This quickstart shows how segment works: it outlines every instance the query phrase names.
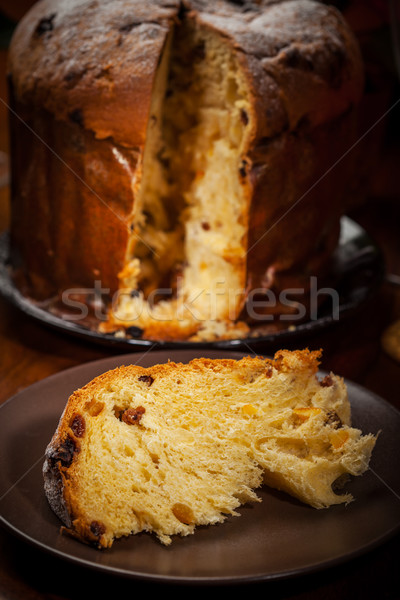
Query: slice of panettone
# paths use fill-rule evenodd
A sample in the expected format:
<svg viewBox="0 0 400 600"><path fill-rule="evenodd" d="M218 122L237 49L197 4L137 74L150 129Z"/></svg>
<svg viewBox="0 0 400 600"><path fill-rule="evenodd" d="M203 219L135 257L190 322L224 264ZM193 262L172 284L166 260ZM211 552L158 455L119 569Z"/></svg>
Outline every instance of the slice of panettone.
<svg viewBox="0 0 400 600"><path fill-rule="evenodd" d="M264 483L285 491L313 507L320 508L352 501L351 493L338 493L335 484L347 475L362 475L367 469L376 438L372 434L364 435L351 425L351 411L344 380L332 374L324 378L318 375L319 352L303 351L279 351L273 359L245 357L241 360L196 358L187 364L166 363L147 368L136 366L124 366L105 373L75 392L69 399L56 431L47 449L44 470L45 491L51 507L72 534L101 548L110 547L115 539L144 531L154 532L161 542L168 545L173 535L189 535L200 525L209 525L224 521L230 515L238 515L237 508L244 503L260 501L255 491Z"/></svg>

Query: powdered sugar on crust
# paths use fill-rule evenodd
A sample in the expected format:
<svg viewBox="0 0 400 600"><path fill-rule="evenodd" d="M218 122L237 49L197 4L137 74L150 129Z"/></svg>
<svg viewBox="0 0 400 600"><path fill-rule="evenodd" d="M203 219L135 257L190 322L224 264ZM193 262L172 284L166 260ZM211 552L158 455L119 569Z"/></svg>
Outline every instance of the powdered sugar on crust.
<svg viewBox="0 0 400 600"><path fill-rule="evenodd" d="M262 79L266 79L265 87L270 89L273 99L276 95L284 102L287 118L284 127L295 128L301 119L307 118L311 125L317 125L331 119L359 100L362 92L362 79L361 58L358 46L352 37L340 13L333 8L310 0L289 0L281 2L245 2L241 5L222 1L211 3L196 0L190 4L197 10L197 19L230 38L238 51L247 57L247 67L257 89ZM270 123L264 134L269 135ZM277 90L273 90L273 81L277 86ZM316 103L316 97L320 97L321 101Z"/></svg>
<svg viewBox="0 0 400 600"><path fill-rule="evenodd" d="M179 2L142 2L138 0L103 2L100 11L99 3L76 0L72 2L54 2L47 0L39 3L29 13L30 18L22 21L14 35L10 50L10 66L13 76L14 90L20 101L29 98L29 102L41 106L62 119L69 119L74 113L86 127L93 130L98 138L112 137L124 145L139 145L144 142L153 78L166 37L179 6ZM117 118L130 113L135 105L135 119ZM110 120L104 123L104 116L109 112Z"/></svg>
<svg viewBox="0 0 400 600"><path fill-rule="evenodd" d="M17 96L43 106L60 118L67 119L72 112L79 110L82 121L100 138L112 136L118 142L130 145L143 143L154 74L169 30L178 18L181 3L176 0L149 2L134 0L103 2L100 10L97 2L77 0L66 3L47 0L32 8L29 19L23 20L17 29L10 50L10 68L13 74L13 85ZM236 49L248 56L247 67L260 86L259 77L267 76L277 82L281 88L292 127L306 114L312 121L321 122L341 112L345 106L356 100L360 93L359 52L340 14L334 9L310 0L290 0L279 2L239 2L187 0L183 3L187 11L201 22L229 38ZM315 111L315 93L330 92L330 100L323 110ZM296 95L305 72L309 82L309 93L299 100ZM104 125L106 107L113 118ZM135 119L120 118L131 113L135 106ZM292 103L301 105L294 111ZM333 88L337 93L331 97ZM41 23L46 25L41 32Z"/></svg>

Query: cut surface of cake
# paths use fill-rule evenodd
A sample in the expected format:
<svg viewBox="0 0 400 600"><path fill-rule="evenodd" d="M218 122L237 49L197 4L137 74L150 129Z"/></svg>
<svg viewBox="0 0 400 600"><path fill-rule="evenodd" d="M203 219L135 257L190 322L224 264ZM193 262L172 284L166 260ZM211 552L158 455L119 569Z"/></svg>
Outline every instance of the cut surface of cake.
<svg viewBox="0 0 400 600"><path fill-rule="evenodd" d="M338 489L346 477L362 475L367 469L376 438L352 426L350 405L345 384L341 378L333 374L323 377L318 374L319 352L304 351L279 351L273 359L245 357L241 359L195 359L187 364L169 362L146 368L128 365L106 372L75 392L68 401L56 431L47 449L43 468L45 491L51 507L64 524L65 530L82 541L104 548L110 547L115 539L142 532L153 532L164 545L169 545L175 535L185 536L194 533L196 527L223 522L229 516L239 516L238 508L245 503L261 501L255 490L264 484L288 493L302 502L319 509L353 500L350 492Z"/></svg>
<svg viewBox="0 0 400 600"><path fill-rule="evenodd" d="M358 44L343 18L334 8L309 0L245 2L193 0L100 0L95 3L85 0L43 0L35 5L17 27L9 51L12 164L12 212L10 232L10 259L14 281L23 295L72 321L77 302L92 308L94 289L101 288L102 313L89 324L105 333L125 334L131 327L148 339L214 340L248 335L255 317L248 311L254 297L270 292L277 298L272 307L265 301L255 320L268 322L270 314L297 313L296 304L281 301L280 292L290 287L304 290L299 302L307 303L311 276L329 278L331 257L338 243L341 216L345 211L352 164L347 152L354 140L358 104L363 90L363 71Z"/></svg>

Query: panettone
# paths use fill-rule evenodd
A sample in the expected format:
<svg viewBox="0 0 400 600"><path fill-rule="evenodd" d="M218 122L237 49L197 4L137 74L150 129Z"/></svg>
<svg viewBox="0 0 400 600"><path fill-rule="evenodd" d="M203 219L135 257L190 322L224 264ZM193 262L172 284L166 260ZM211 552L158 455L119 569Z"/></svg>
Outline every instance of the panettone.
<svg viewBox="0 0 400 600"><path fill-rule="evenodd" d="M98 319L102 331L122 332L130 327L150 339L208 339L245 336L261 312L252 315L248 304L270 290L277 302L264 302L263 314L295 310L291 304L280 302L280 291L290 288L302 289L306 300L311 276L326 277L337 241L351 173L350 155L343 159L354 140L356 108L362 94L363 76L359 48L349 28L337 9L309 0L230 2L226 1L126 0L39 0L18 26L11 43L9 66L12 156L12 205L10 256L15 283L25 296L65 315L97 290L105 308Z"/></svg>
<svg viewBox="0 0 400 600"><path fill-rule="evenodd" d="M109 547L116 538L145 531L154 533L163 544L170 544L172 535L187 535L193 533L196 526L223 522L229 515L238 516L238 508L244 503L261 501L255 491L263 483L288 493L313 507L320 509L352 501L352 494L343 488L346 478L363 474L367 469L376 438L371 434L365 434L351 425L351 411L345 384L341 378L331 374L324 377L317 374L319 353L306 351L279 351L273 360L247 357L240 360L196 359L188 364L166 363L149 368L125 366L101 375L71 396L47 450L44 468L45 491L51 507L71 534L100 548Z"/></svg>

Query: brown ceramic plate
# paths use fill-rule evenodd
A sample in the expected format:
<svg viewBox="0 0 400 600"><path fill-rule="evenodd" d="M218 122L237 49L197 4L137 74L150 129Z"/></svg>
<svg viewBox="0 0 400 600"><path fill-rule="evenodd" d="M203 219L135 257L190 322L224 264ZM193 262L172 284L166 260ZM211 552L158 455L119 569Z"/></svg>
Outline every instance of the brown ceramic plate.
<svg viewBox="0 0 400 600"><path fill-rule="evenodd" d="M294 327L284 326L286 322L278 322L279 329L267 333L261 333L258 327L254 327L247 338L205 342L183 341L156 341L137 337L137 332L122 338L111 334L103 334L79 321L62 318L52 311L37 304L21 295L15 286L9 272L8 263L9 242L7 233L0 235L0 294L21 311L41 323L58 331L90 342L126 352L139 351L143 352L149 349L166 350L182 350L213 349L248 352L249 349L258 353L274 353L276 346L283 347L302 339L302 345L307 345L308 338L351 317L372 299L379 288L384 276L384 265L382 252L362 227L347 217L341 219L341 233L338 245L332 260L332 274L335 290L338 295L337 313L332 313L332 303L329 299L321 304L314 319L299 323Z"/></svg>
<svg viewBox="0 0 400 600"><path fill-rule="evenodd" d="M65 560L116 575L166 583L205 584L237 583L285 578L315 571L346 561L375 547L400 529L400 471L396 465L400 451L400 414L385 401L351 382L347 382L353 411L353 423L367 433L381 431L371 462L371 470L348 485L356 500L350 504L319 511L308 507L285 495L266 488L259 491L263 502L240 508L241 517L231 517L223 524L200 528L191 536L175 539L170 547L164 547L150 534L141 534L117 541L109 551L99 551L60 534L60 522L50 509L44 496L41 470L44 450L54 431L69 394L99 374L118 365L133 363L148 366L170 359L185 362L204 353L192 351L160 352L133 354L109 358L70 369L45 379L20 392L0 407L0 522L24 540ZM210 357L239 357L239 353L210 351L205 354Z"/></svg>

